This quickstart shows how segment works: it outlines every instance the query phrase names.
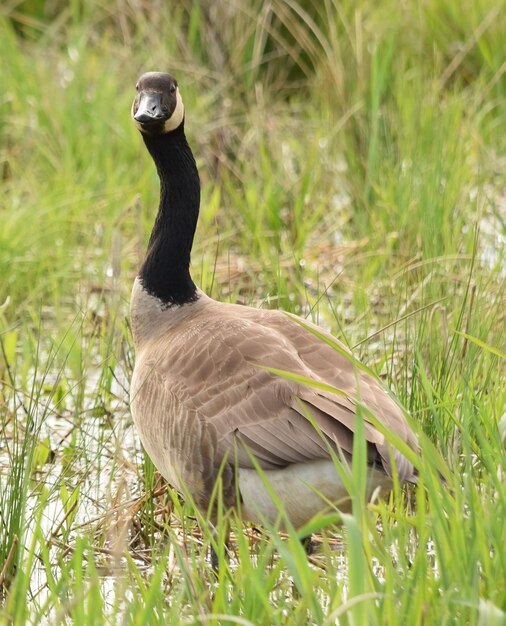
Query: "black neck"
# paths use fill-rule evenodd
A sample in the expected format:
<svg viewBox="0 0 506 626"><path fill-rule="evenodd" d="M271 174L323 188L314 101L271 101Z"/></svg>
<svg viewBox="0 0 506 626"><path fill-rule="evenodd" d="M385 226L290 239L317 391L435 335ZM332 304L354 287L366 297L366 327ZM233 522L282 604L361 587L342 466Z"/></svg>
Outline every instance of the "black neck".
<svg viewBox="0 0 506 626"><path fill-rule="evenodd" d="M151 137L143 135L145 143L156 165L160 181L160 205L150 239L146 256L139 272L139 276L145 289L169 306L191 302L196 299L196 287L191 278L189 270L191 250L198 217L200 200L200 183L194 158L185 136L183 124L172 132Z"/></svg>

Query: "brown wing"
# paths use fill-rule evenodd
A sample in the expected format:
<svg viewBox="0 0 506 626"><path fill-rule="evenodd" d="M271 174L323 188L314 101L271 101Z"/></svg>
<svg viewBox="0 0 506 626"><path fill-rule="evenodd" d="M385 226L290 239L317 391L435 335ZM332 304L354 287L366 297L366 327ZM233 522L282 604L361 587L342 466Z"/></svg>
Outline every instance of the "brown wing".
<svg viewBox="0 0 506 626"><path fill-rule="evenodd" d="M192 322L193 341L190 345L180 328L170 351L171 363L164 367L172 394L184 409L181 413L194 415L205 424L216 445L215 463L220 463L224 456L235 458L240 467L253 467L249 450L263 469L279 468L289 464L329 457L327 441L347 454L351 453L356 420L356 398L369 407L376 417L412 446L415 440L401 411L377 381L355 368L350 360L334 350L286 315L272 311L264 311L220 304L219 315L211 309L208 314ZM384 438L364 415L364 423L370 461L380 460L388 473L390 467L390 457ZM332 385L346 392L346 397L308 387L265 371L264 366L280 369ZM414 469L398 452L394 452L401 479L409 479ZM307 419L309 413L326 437L326 442Z"/></svg>

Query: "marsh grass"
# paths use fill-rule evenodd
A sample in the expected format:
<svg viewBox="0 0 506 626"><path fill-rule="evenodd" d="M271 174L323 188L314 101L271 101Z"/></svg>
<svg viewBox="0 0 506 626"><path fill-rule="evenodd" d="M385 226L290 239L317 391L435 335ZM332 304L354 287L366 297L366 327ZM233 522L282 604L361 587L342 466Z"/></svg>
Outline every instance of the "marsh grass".
<svg viewBox="0 0 506 626"><path fill-rule="evenodd" d="M0 8L0 136L1 200L0 209L0 623L93 624L502 624L506 623L505 352L505 246L506 28L504 12L492 0L412 3L283 0L227 3L91 2L33 2ZM215 531L163 483L140 448L128 412L128 385L133 359L128 320L129 289L144 248L157 203L158 186L154 169L129 118L133 84L140 71L169 68L180 80L187 110L187 131L202 178L202 212L192 257L195 280L213 297L302 314L332 330L393 389L410 414L420 437L419 484L406 490L396 485L390 499L365 506L359 497L338 528L335 514L313 521L319 551L308 560L294 529L256 531L231 518L230 554L223 549L224 522ZM359 441L349 479L357 495L364 485ZM216 576L205 554L213 541L221 564Z"/></svg>

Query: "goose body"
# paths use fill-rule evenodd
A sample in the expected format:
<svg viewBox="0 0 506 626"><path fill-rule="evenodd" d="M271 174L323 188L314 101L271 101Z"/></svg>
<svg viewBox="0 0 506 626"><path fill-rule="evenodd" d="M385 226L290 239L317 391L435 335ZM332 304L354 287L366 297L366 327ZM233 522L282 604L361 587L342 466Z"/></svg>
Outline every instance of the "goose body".
<svg viewBox="0 0 506 626"><path fill-rule="evenodd" d="M134 283L131 301L131 318L136 357L131 386L131 411L143 445L159 471L175 489L189 492L199 508L206 513L217 478L221 477L223 501L228 508L239 504L244 520L276 522L279 512L265 484L266 478L292 523L298 528L325 507L325 499L347 509L350 499L329 452L330 445L344 461L351 461L358 403L364 406L386 427L414 449L417 441L398 405L375 378L356 366L343 345L322 329L279 311L258 309L215 301L195 287L189 272L190 255L199 207L199 180L193 157L184 134L184 109L176 80L168 74L148 73L141 76L131 113L155 162L161 182L160 205L144 262ZM415 480L414 468L400 452L388 445L367 415L368 410L362 412L367 449L369 491L390 489L394 463L400 481ZM340 389L338 394L278 376L265 368L282 370ZM322 335L340 348L336 350L315 334ZM264 477L260 476L255 465L262 467Z"/></svg>

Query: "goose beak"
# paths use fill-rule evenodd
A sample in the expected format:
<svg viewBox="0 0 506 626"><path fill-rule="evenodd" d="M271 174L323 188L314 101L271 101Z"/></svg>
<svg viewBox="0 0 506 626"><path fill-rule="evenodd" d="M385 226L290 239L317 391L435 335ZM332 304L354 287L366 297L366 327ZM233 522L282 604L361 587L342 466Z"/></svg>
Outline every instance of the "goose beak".
<svg viewBox="0 0 506 626"><path fill-rule="evenodd" d="M147 92L141 93L137 110L133 116L134 120L139 124L144 125L149 125L162 122L167 119L167 114L162 107L161 100L161 94L156 92Z"/></svg>

